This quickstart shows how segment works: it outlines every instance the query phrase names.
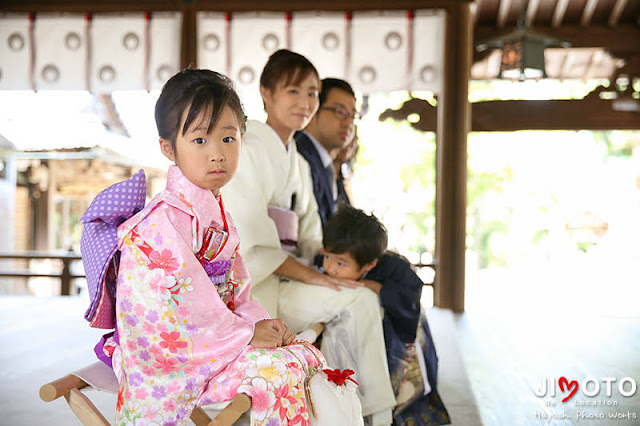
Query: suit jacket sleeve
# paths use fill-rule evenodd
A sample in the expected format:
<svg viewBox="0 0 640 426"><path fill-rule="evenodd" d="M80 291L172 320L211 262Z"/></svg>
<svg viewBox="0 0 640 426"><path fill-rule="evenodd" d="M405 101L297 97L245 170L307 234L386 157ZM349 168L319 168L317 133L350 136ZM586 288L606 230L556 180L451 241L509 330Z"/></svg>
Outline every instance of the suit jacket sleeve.
<svg viewBox="0 0 640 426"><path fill-rule="evenodd" d="M407 262L397 257L385 254L377 266L367 274L366 278L379 282L382 286L380 294L382 306L399 336L404 343L411 343L415 341L420 312L420 299L424 284L411 268Z"/></svg>

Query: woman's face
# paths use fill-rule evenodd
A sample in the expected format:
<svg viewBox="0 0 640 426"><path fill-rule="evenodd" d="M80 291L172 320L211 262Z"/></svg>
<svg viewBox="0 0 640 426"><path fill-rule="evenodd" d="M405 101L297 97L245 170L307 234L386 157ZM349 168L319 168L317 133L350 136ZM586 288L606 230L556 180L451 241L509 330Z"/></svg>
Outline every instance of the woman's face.
<svg viewBox="0 0 640 426"><path fill-rule="evenodd" d="M261 87L261 92L265 105L268 117L267 122L274 128L291 131L301 130L306 127L309 122L318 109L319 103L318 97L319 87L319 82L315 74L310 73L307 77L297 84L292 84L285 86L281 84L274 90L263 87Z"/></svg>

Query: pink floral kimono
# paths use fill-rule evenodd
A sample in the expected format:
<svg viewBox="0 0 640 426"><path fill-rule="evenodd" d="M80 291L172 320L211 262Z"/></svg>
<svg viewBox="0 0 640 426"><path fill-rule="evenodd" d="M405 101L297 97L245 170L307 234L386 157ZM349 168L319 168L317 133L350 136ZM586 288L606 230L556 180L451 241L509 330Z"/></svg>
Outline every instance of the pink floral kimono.
<svg viewBox="0 0 640 426"><path fill-rule="evenodd" d="M113 357L113 365L121 383L117 405L117 425L140 424L174 425L185 424L195 406L232 399L237 393L247 393L252 399L252 418L257 425L308 424L309 419L304 394L304 379L309 369L324 361L321 354L310 345L299 343L276 349L260 349L249 346L255 323L270 316L257 302L250 300L250 278L238 251L239 237L230 217L226 214L220 198L192 183L173 165L169 170L166 190L159 194L139 213L118 227L118 242L121 255L116 297L117 341Z"/></svg>

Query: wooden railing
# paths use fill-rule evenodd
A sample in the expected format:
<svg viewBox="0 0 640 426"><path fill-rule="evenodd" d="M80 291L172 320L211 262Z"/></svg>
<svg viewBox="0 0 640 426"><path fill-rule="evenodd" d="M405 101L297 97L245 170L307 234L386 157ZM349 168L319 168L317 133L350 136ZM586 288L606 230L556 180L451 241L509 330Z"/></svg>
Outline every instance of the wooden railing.
<svg viewBox="0 0 640 426"><path fill-rule="evenodd" d="M73 252L62 253L56 252L26 251L28 252L0 252L0 259L38 260L43 259L61 260L63 265L60 273L49 273L33 272L29 269L17 270L5 270L0 264L0 277L28 278L37 277L59 278L61 281L61 286L60 295L67 295L76 294L75 287L72 288L73 280L79 278L85 278L85 274L72 274L70 267L72 262L81 260L81 256ZM430 268L436 271L436 262L430 263L421 263L413 264L413 268ZM433 282L424 284L430 286L434 286Z"/></svg>
<svg viewBox="0 0 640 426"><path fill-rule="evenodd" d="M434 287L435 282L436 264L434 260L434 262L428 263L419 263L413 264L414 269L429 268L433 270L434 272L434 278L432 282L426 283L425 284L425 285Z"/></svg>
<svg viewBox="0 0 640 426"><path fill-rule="evenodd" d="M84 278L85 274L72 274L70 266L72 262L81 260L81 256L73 252L64 253L56 252L29 251L27 252L0 252L0 259L37 260L45 259L58 260L62 261L62 267L61 271L57 273L47 272L34 272L30 269L12 270L7 270L0 266L0 277L29 278L40 277L59 278L61 281L60 295L69 295L77 293L72 286L73 280L77 278Z"/></svg>

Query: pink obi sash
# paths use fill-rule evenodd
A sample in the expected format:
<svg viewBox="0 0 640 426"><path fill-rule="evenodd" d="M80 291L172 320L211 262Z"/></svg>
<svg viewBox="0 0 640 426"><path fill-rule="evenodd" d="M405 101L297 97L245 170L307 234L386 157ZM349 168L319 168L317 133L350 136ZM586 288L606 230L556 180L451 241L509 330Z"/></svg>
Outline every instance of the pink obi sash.
<svg viewBox="0 0 640 426"><path fill-rule="evenodd" d="M272 206L268 206L268 215L274 222L276 226L282 249L296 256L296 254L298 239L298 230L299 223L297 214L292 210L280 207Z"/></svg>

